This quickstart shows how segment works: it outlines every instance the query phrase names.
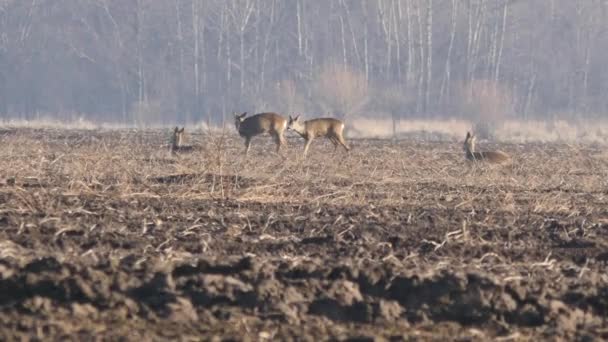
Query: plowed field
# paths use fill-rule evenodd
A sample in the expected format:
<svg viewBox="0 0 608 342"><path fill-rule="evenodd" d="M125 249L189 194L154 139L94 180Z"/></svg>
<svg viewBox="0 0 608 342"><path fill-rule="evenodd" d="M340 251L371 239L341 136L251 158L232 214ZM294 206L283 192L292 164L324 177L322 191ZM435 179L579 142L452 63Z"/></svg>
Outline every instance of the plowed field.
<svg viewBox="0 0 608 342"><path fill-rule="evenodd" d="M314 142L307 160L301 158L303 140L289 138L290 147L278 157L268 137L255 137L249 157L243 156L243 141L233 134L196 135L194 152L171 155L166 145L167 131L94 131L7 129L0 131L0 340L12 340L25 337L47 339L208 340L212 338L246 340L409 339L434 340L608 339L608 153L600 147L551 144L493 144L480 142L484 150L499 148L514 156L512 165L472 165L465 161L461 142L354 140L349 154L320 139Z"/></svg>

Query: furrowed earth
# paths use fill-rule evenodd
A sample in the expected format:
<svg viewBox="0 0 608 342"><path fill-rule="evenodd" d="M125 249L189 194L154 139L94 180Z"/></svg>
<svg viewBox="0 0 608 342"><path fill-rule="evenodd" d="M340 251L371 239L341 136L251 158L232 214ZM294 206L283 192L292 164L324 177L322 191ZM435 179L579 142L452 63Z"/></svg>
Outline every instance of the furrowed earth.
<svg viewBox="0 0 608 342"><path fill-rule="evenodd" d="M307 159L301 159L303 140L291 135L288 148L276 156L270 137L255 137L249 157L243 155L243 141L231 131L192 135L193 153L169 154L168 131L1 129L0 140L0 340L28 338L48 339L243 340L495 340L548 339L581 340L608 339L608 154L601 146L554 144L496 144L480 141L479 150L501 149L513 156L513 164L496 166L465 162L461 141L411 138L395 142L384 140L350 140L352 151L347 153L320 139L314 141Z"/></svg>

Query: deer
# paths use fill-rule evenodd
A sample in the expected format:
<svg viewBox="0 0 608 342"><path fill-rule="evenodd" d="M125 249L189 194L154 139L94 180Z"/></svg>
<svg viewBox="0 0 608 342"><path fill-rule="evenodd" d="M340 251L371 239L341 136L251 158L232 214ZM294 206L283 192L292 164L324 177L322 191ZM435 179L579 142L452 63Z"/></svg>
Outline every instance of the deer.
<svg viewBox="0 0 608 342"><path fill-rule="evenodd" d="M193 150L193 146L188 145L184 145L185 129L183 126L180 131L179 127L175 127L173 131L173 134L171 142L171 153L176 154L174 153L181 152L188 152Z"/></svg>
<svg viewBox="0 0 608 342"><path fill-rule="evenodd" d="M277 146L276 149L276 153L278 154L282 145L287 145L283 134L287 126L287 120L282 116L276 113L269 112L256 114L246 118L247 112L240 114L234 113L235 119L235 126L240 136L245 138L246 156L249 152L251 144L251 140L254 136L266 133L270 134L273 138Z"/></svg>
<svg viewBox="0 0 608 342"><path fill-rule="evenodd" d="M344 123L338 119L330 118L321 118L313 119L302 122L300 119L300 115L293 117L290 114L288 124L287 126L288 130L292 130L299 134L306 141L304 149L304 157L306 156L311 143L317 137L325 137L329 139L335 147L334 152L340 144L348 152L350 149L343 138Z"/></svg>
<svg viewBox="0 0 608 342"><path fill-rule="evenodd" d="M504 152L500 151L492 151L476 152L475 149L476 137L468 131L463 146L467 160L476 162L477 161L486 161L492 163L501 163L506 162L511 160L510 156Z"/></svg>

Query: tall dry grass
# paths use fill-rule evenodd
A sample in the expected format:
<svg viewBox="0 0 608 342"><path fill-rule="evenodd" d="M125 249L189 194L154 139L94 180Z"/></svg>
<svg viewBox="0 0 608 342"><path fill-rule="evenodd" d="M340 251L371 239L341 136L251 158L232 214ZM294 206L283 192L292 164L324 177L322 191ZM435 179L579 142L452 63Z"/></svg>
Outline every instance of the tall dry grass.
<svg viewBox="0 0 608 342"><path fill-rule="evenodd" d="M493 139L497 141L518 143L533 142L549 142L589 144L593 143L608 144L608 121L590 121L574 123L563 120L548 121L520 120L506 120L494 125L493 132ZM452 140L463 139L467 131L474 131L475 126L474 122L460 119L443 119L429 120L408 119L397 122L396 127L397 137L420 136L435 140ZM348 135L352 138L372 138L389 139L393 137L393 123L390 118L372 119L355 117L347 120Z"/></svg>
<svg viewBox="0 0 608 342"><path fill-rule="evenodd" d="M272 143L269 138L260 137L252 144L252 157L244 157L242 139L229 129L222 131L190 131L188 144L194 144L195 152L172 156L169 147L170 134L163 130L134 131L30 130L19 129L2 134L3 147L0 157L6 165L1 175L3 179L36 179L43 183L75 189L105 189L118 196L128 195L134 192L146 193L152 190L158 196L201 198L228 197L286 202L306 202L325 195L316 201L347 204L351 203L364 204L372 200L382 203L403 203L403 194L420 184L433 183L459 186L494 187L498 186L522 191L529 188L551 188L565 186L583 191L592 191L604 185L606 154L600 149L585 145L533 144L498 146L494 143L481 142L480 150L498 147L514 156L514 165L509 167L473 167L465 161L459 134L465 126L461 121L445 124L443 132L449 132L450 127L456 127L453 142L426 142L422 140L405 140L394 143L370 140L354 140L350 142L354 149L349 153L334 150L330 143L323 140L311 147L311 157L301 159L302 140L294 135L288 136L288 149L279 156L267 152ZM188 186L166 186L152 181L158 176L189 173L194 176ZM425 122L400 126L401 130L426 128ZM240 178L252 181L242 188L238 183Z"/></svg>
<svg viewBox="0 0 608 342"><path fill-rule="evenodd" d="M506 120L493 126L493 140L502 142L521 143L532 142L582 144L608 144L608 121L599 120L578 122L574 123L564 120L545 121L541 120ZM449 141L462 140L467 131L474 131L475 125L473 121L458 119L403 119L396 122L395 131L393 131L393 121L389 116L378 115L378 118L350 117L346 119L346 136L351 139L363 139L367 138L382 139L393 139L396 132L396 138L416 137L434 141ZM6 129L25 128L39 129L72 130L106 130L139 129L136 125L129 125L106 123L97 123L83 119L72 121L58 121L50 118L34 120L17 120L13 119L0 121L0 128ZM219 134L224 131L230 132L233 128L230 122L226 122L224 127L214 125L210 125L208 121L203 121L186 126L187 132L193 133L197 136L210 133ZM151 125L147 130L153 130L166 132L175 125Z"/></svg>
<svg viewBox="0 0 608 342"><path fill-rule="evenodd" d="M422 266L434 272L439 268L468 267L469 262L504 279L516 279L519 275L514 270L530 273L530 260L538 261L535 267L549 267L546 249L552 247L543 234L547 234L545 226L558 222L565 242L582 230L586 239L598 237L605 225L606 191L608 184L608 156L596 147L553 143L497 144L486 143L481 147L499 148L513 156L513 164L494 166L466 162L460 141L435 142L413 139L399 141L353 140L351 152L334 151L330 143L322 140L312 146L308 158L301 158L302 139L290 135L288 148L280 155L274 155L271 138L257 137L247 158L242 141L233 131L191 133L195 152L171 155L165 131L18 129L0 132L0 160L4 166L0 171L0 214L11 218L11 228L21 237L36 236L43 230L56 241L71 236L91 236L96 241L128 241L134 248L92 248L84 250L78 245L63 252L63 257L78 261L97 263L107 260L117 263L134 256L142 262L153 260L160 265L191 260L208 253L242 253L244 248L270 241L285 243L330 234L338 241L350 241L342 253L356 253L358 247L372 252L367 262ZM56 252L57 243L42 244L37 240L23 249L7 245L8 251L25 259ZM281 260L301 260L301 246L279 250ZM518 248L526 251L526 260L513 262L508 259ZM393 235L399 236L405 247L394 248L384 240ZM434 254L419 256L417 251L426 250L429 245ZM468 250L485 251L471 259ZM326 249L341 248L332 242ZM225 244L218 247L213 243L219 239ZM232 250L222 250L229 241ZM496 257L486 256L490 250Z"/></svg>

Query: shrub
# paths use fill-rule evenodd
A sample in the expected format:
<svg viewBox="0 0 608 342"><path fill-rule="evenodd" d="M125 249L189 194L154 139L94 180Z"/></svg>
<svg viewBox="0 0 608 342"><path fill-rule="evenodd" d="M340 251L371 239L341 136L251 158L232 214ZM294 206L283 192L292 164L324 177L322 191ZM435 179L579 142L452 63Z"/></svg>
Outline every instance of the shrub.
<svg viewBox="0 0 608 342"><path fill-rule="evenodd" d="M478 136L484 138L488 138L492 136L497 123L499 123L509 116L513 111L513 101L510 91L505 87L491 80L478 79L462 85L457 89L458 98L457 102L458 110L461 116L470 120L474 123L474 129Z"/></svg>
<svg viewBox="0 0 608 342"><path fill-rule="evenodd" d="M318 101L316 105L321 113L334 113L339 117L343 118L349 115L356 114L361 111L368 101L368 84L363 74L342 65L331 64L322 67L313 83L313 94Z"/></svg>

